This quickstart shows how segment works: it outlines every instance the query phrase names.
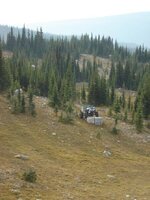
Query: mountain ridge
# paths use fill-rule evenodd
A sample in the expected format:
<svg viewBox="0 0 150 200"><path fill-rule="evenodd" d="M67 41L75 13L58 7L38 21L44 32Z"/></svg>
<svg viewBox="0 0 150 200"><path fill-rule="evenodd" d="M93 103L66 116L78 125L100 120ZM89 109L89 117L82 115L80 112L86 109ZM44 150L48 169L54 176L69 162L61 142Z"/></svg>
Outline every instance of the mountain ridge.
<svg viewBox="0 0 150 200"><path fill-rule="evenodd" d="M130 49L134 49L138 46L143 44L146 48L150 48L150 38L149 40L150 30L149 26L150 20L150 12L141 12L139 13L134 13L121 15L111 16L96 18L80 19L56 21L48 22L44 23L26 24L26 30L31 29L29 30L33 30L34 34L40 27L42 27L45 39L46 38L48 38L52 36L56 37L61 36L65 36L69 37L71 35L77 35L79 36L83 34L90 34L103 36L110 36L115 41L116 39L118 43L122 46L126 46ZM7 25L0 25L0 33L1 39L2 39L6 40L7 36L7 35L10 31L11 26ZM16 27L12 26L14 31L15 36L16 35L17 35L19 31L21 34L21 27Z"/></svg>
<svg viewBox="0 0 150 200"><path fill-rule="evenodd" d="M101 35L109 36L116 40L120 43L131 43L139 45L143 45L147 47L150 47L150 39L149 41L150 30L148 26L150 22L150 12L142 12L138 13L134 13L112 16L102 17L98 18L80 19L71 20L57 21L43 23L26 25L30 28L34 29L41 26L43 28L44 32L49 32L53 34L68 35L79 35L87 33L88 34L99 35L103 36Z"/></svg>

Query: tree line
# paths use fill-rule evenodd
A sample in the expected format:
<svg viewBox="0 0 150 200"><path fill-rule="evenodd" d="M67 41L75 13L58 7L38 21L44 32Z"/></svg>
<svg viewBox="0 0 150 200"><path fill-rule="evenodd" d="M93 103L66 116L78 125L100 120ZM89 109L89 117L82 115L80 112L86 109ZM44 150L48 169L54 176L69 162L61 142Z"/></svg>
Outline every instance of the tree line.
<svg viewBox="0 0 150 200"><path fill-rule="evenodd" d="M28 93L28 106L30 111L34 113L33 94L49 97L49 103L56 110L65 108L72 103L78 98L78 92L76 89L76 82L88 82L88 87L86 90L83 84L83 86L80 93L81 99L95 105L104 105L118 107L123 105L124 100L119 100L116 94L116 88L120 88L137 91L137 97L134 103L133 110L136 112L142 113L143 117L148 118L150 114L150 93L148 84L150 83L150 64L149 66L150 52L142 46L136 48L135 52L131 52L126 48L119 46L118 43L109 37L88 35L86 34L80 37L74 36L68 37L51 37L48 39L44 39L42 28L35 33L26 29L24 25L21 35L19 32L15 37L12 27L10 33L8 33L6 42L1 39L0 54L0 92L9 88L11 96L15 99L14 107L18 105L20 112L24 111L25 97L18 93L17 101L13 96L16 89L22 88L22 90ZM98 56L112 60L108 79L105 75L100 76L99 71L99 67L96 62L95 57ZM87 62L87 65L80 69L78 61L81 53L94 55L93 63ZM10 58L4 59L2 55L2 50L7 50L13 52L13 56Z"/></svg>

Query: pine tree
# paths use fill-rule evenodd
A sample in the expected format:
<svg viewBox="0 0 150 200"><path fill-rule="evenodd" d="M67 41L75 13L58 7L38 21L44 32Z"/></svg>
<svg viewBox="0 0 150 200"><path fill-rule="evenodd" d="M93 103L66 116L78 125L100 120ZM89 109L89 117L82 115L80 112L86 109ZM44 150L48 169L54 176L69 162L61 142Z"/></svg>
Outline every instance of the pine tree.
<svg viewBox="0 0 150 200"><path fill-rule="evenodd" d="M122 63L119 61L116 67L116 85L119 89L120 86L122 88L123 87L124 73Z"/></svg>
<svg viewBox="0 0 150 200"><path fill-rule="evenodd" d="M94 64L93 69L90 80L89 87L88 99L89 103L93 104L94 105L100 105L101 95L101 87L100 78L98 72L97 65L96 67Z"/></svg>
<svg viewBox="0 0 150 200"><path fill-rule="evenodd" d="M73 107L73 102L71 101L69 101L65 103L63 111L61 112L60 121L64 123L72 123L73 121L73 110L74 112Z"/></svg>
<svg viewBox="0 0 150 200"><path fill-rule="evenodd" d="M65 109L67 116L68 119L72 120L73 118L72 119L73 109L73 105L71 101L70 101L66 103L66 108Z"/></svg>
<svg viewBox="0 0 150 200"><path fill-rule="evenodd" d="M33 101L33 90L32 90L31 86L29 86L28 91L28 109L30 114L35 117L36 115L35 105Z"/></svg>
<svg viewBox="0 0 150 200"><path fill-rule="evenodd" d="M125 92L123 90L122 97L122 104L123 110L125 108L126 104L125 96Z"/></svg>
<svg viewBox="0 0 150 200"><path fill-rule="evenodd" d="M131 96L129 94L128 101L128 110L131 110Z"/></svg>
<svg viewBox="0 0 150 200"><path fill-rule="evenodd" d="M21 43L22 48L25 48L26 42L26 31L25 24L22 29Z"/></svg>
<svg viewBox="0 0 150 200"><path fill-rule="evenodd" d="M139 85L138 94L135 101L135 110L137 111L138 104L141 100L143 107L142 106L143 111L143 117L148 119L150 115L150 86L149 88L150 80L150 76L149 72L146 72L144 76Z"/></svg>
<svg viewBox="0 0 150 200"><path fill-rule="evenodd" d="M3 63L2 52L1 46L0 48L0 91L4 89L4 83L5 75Z"/></svg>
<svg viewBox="0 0 150 200"><path fill-rule="evenodd" d="M60 103L58 89L56 82L55 81L51 92L50 101L50 105L56 109L57 110L60 105Z"/></svg>
<svg viewBox="0 0 150 200"><path fill-rule="evenodd" d="M110 101L111 105L113 105L115 98L115 89L114 85L111 86L110 97Z"/></svg>
<svg viewBox="0 0 150 200"><path fill-rule="evenodd" d="M114 104L114 110L116 114L119 113L121 108L120 109L119 99L116 97Z"/></svg>
<svg viewBox="0 0 150 200"><path fill-rule="evenodd" d="M143 111L142 106L141 99L138 103L137 110L135 117L135 124L137 131L141 132L143 127L143 113L142 109Z"/></svg>
<svg viewBox="0 0 150 200"><path fill-rule="evenodd" d="M81 90L81 100L84 102L86 102L86 93L84 83Z"/></svg>
<svg viewBox="0 0 150 200"><path fill-rule="evenodd" d="M16 39L13 32L13 28L11 26L11 29L9 33L7 35L7 41L6 46L8 50L13 51L15 49Z"/></svg>
<svg viewBox="0 0 150 200"><path fill-rule="evenodd" d="M20 113L22 109L21 95L21 92L20 87L17 91L18 95L17 93L17 97L18 109L18 113Z"/></svg>
<svg viewBox="0 0 150 200"><path fill-rule="evenodd" d="M6 89L9 85L10 80L9 79L8 71L6 69L6 63L4 63L4 58L3 60L1 45L0 46L0 91L2 91Z"/></svg>
<svg viewBox="0 0 150 200"><path fill-rule="evenodd" d="M106 80L103 76L100 80L100 92L99 90L100 95L99 104L102 105L108 105L108 101L109 95L108 93Z"/></svg>
<svg viewBox="0 0 150 200"><path fill-rule="evenodd" d="M15 114L19 111L18 110L17 100L15 96L14 95L11 99L11 111L14 115Z"/></svg>
<svg viewBox="0 0 150 200"><path fill-rule="evenodd" d="M125 66L124 73L124 80L125 88L130 89L131 77L130 66L131 68L129 61L127 61Z"/></svg>
<svg viewBox="0 0 150 200"><path fill-rule="evenodd" d="M63 88L64 86L63 91L64 91L63 96L63 102L65 103L69 101L71 101L75 99L75 76L73 72L72 66L70 62L71 61L68 61L69 63L67 67L67 69L64 79Z"/></svg>
<svg viewBox="0 0 150 200"><path fill-rule="evenodd" d="M150 117L150 75L149 73L145 75L144 81L142 89L142 97L143 111L144 117L146 118Z"/></svg>
<svg viewBox="0 0 150 200"><path fill-rule="evenodd" d="M126 108L124 115L124 121L126 122L128 119L128 112Z"/></svg>
<svg viewBox="0 0 150 200"><path fill-rule="evenodd" d="M25 98L24 94L22 94L21 103L21 113L25 113Z"/></svg>
<svg viewBox="0 0 150 200"><path fill-rule="evenodd" d="M115 82L115 77L116 79L115 74L116 76L115 68L113 60L112 62L110 71L109 80L109 85L112 86L113 86Z"/></svg>

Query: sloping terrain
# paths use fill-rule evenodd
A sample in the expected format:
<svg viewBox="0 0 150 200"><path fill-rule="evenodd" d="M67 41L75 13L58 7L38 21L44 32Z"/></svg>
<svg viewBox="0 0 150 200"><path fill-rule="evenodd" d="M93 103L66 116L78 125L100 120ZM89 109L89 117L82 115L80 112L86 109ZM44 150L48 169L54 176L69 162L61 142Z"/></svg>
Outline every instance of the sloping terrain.
<svg viewBox="0 0 150 200"><path fill-rule="evenodd" d="M69 199L80 200L117 200L132 199L148 200L150 196L150 143L148 134L144 133L139 136L135 132L134 128L125 124L120 124L120 134L114 137L110 132L113 122L111 118L105 117L105 124L101 127L90 125L83 121L77 118L73 125L66 125L59 122L52 109L47 106L47 99L38 97L35 98L36 103L37 115L35 118L27 115L15 115L11 114L7 98L1 95L0 98L0 200L35 200L39 199L46 200L65 200ZM23 173L30 168L35 170L37 175L37 179L36 183L29 183L22 180ZM21 159L14 157L19 154L22 154L28 157L28 159ZM108 157L102 152L108 151L112 154ZM137 137L130 137L130 129L132 129L131 134ZM105 115L105 113L102 109L100 114ZM128 127L125 131L123 128Z"/></svg>
<svg viewBox="0 0 150 200"><path fill-rule="evenodd" d="M94 58L95 60L95 61L98 67L99 75L102 76L106 76L107 79L110 73L111 65L111 60L108 58L103 58L98 56L94 57L93 55L87 54L81 54L79 60L79 68L82 69L83 69L83 66L87 67L87 63L89 62L93 67Z"/></svg>

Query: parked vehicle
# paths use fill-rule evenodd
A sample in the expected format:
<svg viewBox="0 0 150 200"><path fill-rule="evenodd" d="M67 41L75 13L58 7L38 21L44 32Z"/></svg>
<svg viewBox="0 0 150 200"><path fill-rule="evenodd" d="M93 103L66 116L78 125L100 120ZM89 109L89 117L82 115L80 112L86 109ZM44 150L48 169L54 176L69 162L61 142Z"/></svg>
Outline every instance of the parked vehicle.
<svg viewBox="0 0 150 200"><path fill-rule="evenodd" d="M90 105L85 105L81 107L80 114L80 118L83 119L87 119L87 117L94 117L92 116L98 117L98 112L95 107L96 106Z"/></svg>

